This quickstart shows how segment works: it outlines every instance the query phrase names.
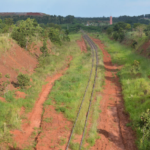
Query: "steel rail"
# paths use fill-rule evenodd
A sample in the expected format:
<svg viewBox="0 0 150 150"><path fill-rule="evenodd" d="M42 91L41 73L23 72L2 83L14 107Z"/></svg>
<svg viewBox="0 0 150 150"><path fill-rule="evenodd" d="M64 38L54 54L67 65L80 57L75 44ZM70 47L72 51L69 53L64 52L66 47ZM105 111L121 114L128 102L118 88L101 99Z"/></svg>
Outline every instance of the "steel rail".
<svg viewBox="0 0 150 150"><path fill-rule="evenodd" d="M90 83L93 71L94 63L94 53L93 49L91 49L92 55L92 65L90 73L90 75L87 86L86 85L86 90L85 90L83 98L80 105L76 119L71 132L68 143L67 142L66 150L68 150L69 146L73 133L74 129L75 129L76 123L78 119L82 106L83 102L84 102L85 96L87 92L89 86L89 82ZM82 36L85 37L85 35Z"/></svg>
<svg viewBox="0 0 150 150"><path fill-rule="evenodd" d="M89 44L91 47L92 49L92 46L94 50L95 48L96 60L96 67L94 81L91 95L90 100L90 101L87 113L84 127L82 137L80 144L79 150L81 150L84 137L87 124L89 114L92 102L93 96L94 91L96 82L97 73L98 59L97 51L97 47L93 41L86 35L87 38L85 38L89 40L87 40Z"/></svg>

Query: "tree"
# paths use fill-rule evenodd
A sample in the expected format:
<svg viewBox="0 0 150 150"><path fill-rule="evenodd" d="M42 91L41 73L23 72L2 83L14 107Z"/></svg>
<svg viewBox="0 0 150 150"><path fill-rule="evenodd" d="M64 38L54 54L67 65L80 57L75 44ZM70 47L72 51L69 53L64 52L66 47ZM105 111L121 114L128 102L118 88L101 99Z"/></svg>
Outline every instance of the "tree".
<svg viewBox="0 0 150 150"><path fill-rule="evenodd" d="M13 18L5 18L5 21L4 21L6 25L11 26L13 23Z"/></svg>
<svg viewBox="0 0 150 150"><path fill-rule="evenodd" d="M144 31L147 37L148 36L150 39L150 25L148 25Z"/></svg>
<svg viewBox="0 0 150 150"><path fill-rule="evenodd" d="M108 35L111 35L113 32L113 28L111 27L109 28L108 28L106 32L107 32Z"/></svg>
<svg viewBox="0 0 150 150"><path fill-rule="evenodd" d="M127 30L131 29L131 25L130 24L126 24L125 30L126 29Z"/></svg>
<svg viewBox="0 0 150 150"><path fill-rule="evenodd" d="M135 28L141 25L140 23L134 23L133 28Z"/></svg>
<svg viewBox="0 0 150 150"><path fill-rule="evenodd" d="M61 41L59 35L59 30L54 28L50 28L49 33L49 35L48 35L51 41L55 43L57 43L61 45Z"/></svg>
<svg viewBox="0 0 150 150"><path fill-rule="evenodd" d="M139 37L142 37L143 35L143 33L145 29L145 25L141 25L143 24L139 25L136 27L136 29L139 35Z"/></svg>
<svg viewBox="0 0 150 150"><path fill-rule="evenodd" d="M14 30L12 33L12 38L14 38L18 43L21 47L24 47L24 42L26 42L25 46L27 50L27 48L28 44L32 42L32 36L36 36L36 33L40 33L42 30L42 28L38 25L37 24L34 19L32 19L28 18L28 19L24 21L25 20L21 20L18 25Z"/></svg>

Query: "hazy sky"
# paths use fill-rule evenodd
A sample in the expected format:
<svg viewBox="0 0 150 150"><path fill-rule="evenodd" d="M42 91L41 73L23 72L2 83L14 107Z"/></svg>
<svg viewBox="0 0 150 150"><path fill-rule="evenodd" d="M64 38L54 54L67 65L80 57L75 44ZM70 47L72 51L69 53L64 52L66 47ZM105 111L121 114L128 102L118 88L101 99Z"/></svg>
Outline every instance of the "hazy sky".
<svg viewBox="0 0 150 150"><path fill-rule="evenodd" d="M0 11L1 12L42 12L47 14L56 15L66 16L67 15L73 15L77 17L94 17L111 16L109 15L116 16L127 15L131 16L138 15L146 14L150 14L150 0L100 0L1 0Z"/></svg>

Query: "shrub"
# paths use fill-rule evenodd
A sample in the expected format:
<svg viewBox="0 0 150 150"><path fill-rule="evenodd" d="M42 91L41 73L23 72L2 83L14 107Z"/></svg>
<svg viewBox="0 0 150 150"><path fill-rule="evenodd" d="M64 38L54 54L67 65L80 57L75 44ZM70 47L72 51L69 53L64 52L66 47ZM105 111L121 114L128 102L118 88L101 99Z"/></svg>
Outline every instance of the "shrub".
<svg viewBox="0 0 150 150"><path fill-rule="evenodd" d="M6 78L10 78L10 75L8 74L5 75Z"/></svg>
<svg viewBox="0 0 150 150"><path fill-rule="evenodd" d="M117 32L114 32L113 34L113 38L117 41L119 37Z"/></svg>
<svg viewBox="0 0 150 150"><path fill-rule="evenodd" d="M0 73L0 78L2 78L2 73Z"/></svg>
<svg viewBox="0 0 150 150"><path fill-rule="evenodd" d="M143 132L143 137L141 139L141 144L143 144L144 140L149 140L150 138L150 109L146 110L148 111L142 113L141 118L141 129L140 127L142 134Z"/></svg>
<svg viewBox="0 0 150 150"><path fill-rule="evenodd" d="M133 40L132 45L133 48L135 48L138 43L136 42L138 41Z"/></svg>
<svg viewBox="0 0 150 150"><path fill-rule="evenodd" d="M28 75L20 73L17 77L18 83L21 88L25 87L26 86L30 85L30 79Z"/></svg>
<svg viewBox="0 0 150 150"><path fill-rule="evenodd" d="M57 43L61 45L61 41L59 35L60 34L58 29L50 28L49 33L49 35L48 35L51 41Z"/></svg>
<svg viewBox="0 0 150 150"><path fill-rule="evenodd" d="M48 56L48 50L46 40L44 40L43 43L43 45L40 49L40 50L43 54L45 56L43 57Z"/></svg>
<svg viewBox="0 0 150 150"><path fill-rule="evenodd" d="M24 34L20 32L19 32L16 30L14 30L11 35L13 39L17 41L20 46L24 48L26 47L26 38Z"/></svg>

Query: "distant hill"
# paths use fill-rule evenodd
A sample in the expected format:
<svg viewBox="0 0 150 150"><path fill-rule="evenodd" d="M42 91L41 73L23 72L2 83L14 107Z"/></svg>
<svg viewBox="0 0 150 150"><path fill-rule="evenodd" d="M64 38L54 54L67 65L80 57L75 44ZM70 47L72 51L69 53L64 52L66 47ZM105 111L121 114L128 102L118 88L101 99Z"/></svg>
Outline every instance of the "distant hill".
<svg viewBox="0 0 150 150"><path fill-rule="evenodd" d="M0 16L42 16L47 15L47 14L35 12L2 12L1 11Z"/></svg>

